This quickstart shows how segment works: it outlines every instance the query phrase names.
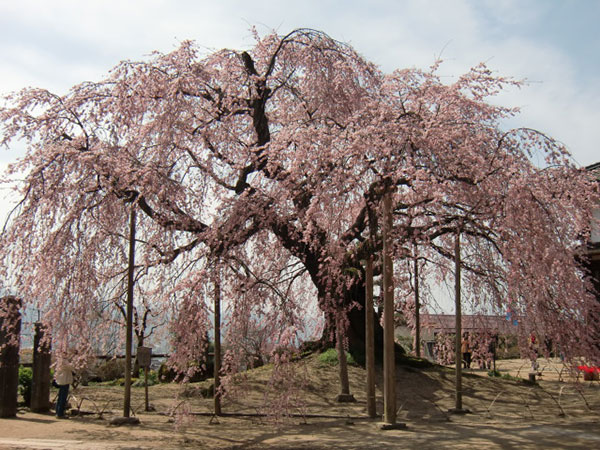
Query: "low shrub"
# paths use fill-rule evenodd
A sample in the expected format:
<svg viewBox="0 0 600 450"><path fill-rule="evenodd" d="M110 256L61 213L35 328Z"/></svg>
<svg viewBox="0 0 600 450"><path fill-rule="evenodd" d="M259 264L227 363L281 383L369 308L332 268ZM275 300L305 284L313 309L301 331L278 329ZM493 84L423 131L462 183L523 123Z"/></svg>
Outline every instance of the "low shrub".
<svg viewBox="0 0 600 450"><path fill-rule="evenodd" d="M192 375L185 381L194 383L203 381L212 376L214 370L212 362L207 365L193 362L188 366L197 368ZM184 377L185 374L179 374L164 361L159 368L157 373L158 381L162 383L177 381L181 381Z"/></svg>
<svg viewBox="0 0 600 450"><path fill-rule="evenodd" d="M20 366L18 374L18 390L19 394L23 397L24 404L29 407L31 405L32 383L33 374L32 369L28 367Z"/></svg>
<svg viewBox="0 0 600 450"><path fill-rule="evenodd" d="M148 386L152 386L159 383L159 379L158 372L153 370L148 370ZM137 379L134 383L132 379L132 385L136 387L145 386L145 376L143 368L139 370L139 374Z"/></svg>
<svg viewBox="0 0 600 450"><path fill-rule="evenodd" d="M160 366L158 372L158 378L161 382L165 383L174 381L177 376L177 375L176 371L169 367L167 363L163 362Z"/></svg>
<svg viewBox="0 0 600 450"><path fill-rule="evenodd" d="M125 374L125 361L122 359L110 359L99 364L97 368L94 371L96 375L96 379L94 381L98 380L103 382L115 380L120 378L124 378Z"/></svg>
<svg viewBox="0 0 600 450"><path fill-rule="evenodd" d="M330 366L334 366L338 364L338 354L336 349L330 348L325 351L319 355L318 360L321 364ZM350 365L356 365L356 362L353 357L349 352L346 352L347 363Z"/></svg>

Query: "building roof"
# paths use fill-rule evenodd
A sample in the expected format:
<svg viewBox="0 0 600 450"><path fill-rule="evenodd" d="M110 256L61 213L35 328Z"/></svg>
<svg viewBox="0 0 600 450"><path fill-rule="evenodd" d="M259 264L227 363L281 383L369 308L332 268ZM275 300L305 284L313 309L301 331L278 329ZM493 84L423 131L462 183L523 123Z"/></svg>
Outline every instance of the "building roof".
<svg viewBox="0 0 600 450"><path fill-rule="evenodd" d="M598 169L600 169L600 162L596 162L598 163L594 163L586 167L587 170L591 170L592 171Z"/></svg>
<svg viewBox="0 0 600 450"><path fill-rule="evenodd" d="M599 180L600 180L600 162L598 162L585 167L585 168L587 171L592 172L595 177Z"/></svg>
<svg viewBox="0 0 600 450"><path fill-rule="evenodd" d="M462 330L466 332L481 331L487 331L507 335L516 334L516 327L511 320L507 320L506 316L488 315L462 315ZM451 314L422 314L420 320L422 327L431 329L435 332L454 332L455 328L455 315Z"/></svg>

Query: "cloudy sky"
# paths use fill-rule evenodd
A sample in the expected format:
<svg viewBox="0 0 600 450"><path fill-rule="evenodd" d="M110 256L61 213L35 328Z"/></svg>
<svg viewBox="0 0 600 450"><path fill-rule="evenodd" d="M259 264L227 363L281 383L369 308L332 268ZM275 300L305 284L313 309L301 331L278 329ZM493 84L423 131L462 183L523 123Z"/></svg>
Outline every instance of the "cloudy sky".
<svg viewBox="0 0 600 450"><path fill-rule="evenodd" d="M361 53L386 71L407 67L427 68L438 56L443 59L442 73L449 82L472 66L484 60L497 73L528 80L528 87L505 93L498 101L506 105L522 107L522 114L508 126L528 126L544 131L567 145L577 163L585 166L600 160L598 148L600 121L600 33L597 21L600 16L600 0L372 0L305 0L301 1L233 0L101 0L0 0L0 94L30 86L43 87L62 94L73 85L85 80L98 80L122 59L144 59L153 50L169 53L183 40L191 39L207 50L221 48L247 49L252 46L250 26L256 26L261 34L275 29L282 35L297 27L308 27L323 30L333 37L350 43ZM0 168L18 155L18 149L0 149Z"/></svg>

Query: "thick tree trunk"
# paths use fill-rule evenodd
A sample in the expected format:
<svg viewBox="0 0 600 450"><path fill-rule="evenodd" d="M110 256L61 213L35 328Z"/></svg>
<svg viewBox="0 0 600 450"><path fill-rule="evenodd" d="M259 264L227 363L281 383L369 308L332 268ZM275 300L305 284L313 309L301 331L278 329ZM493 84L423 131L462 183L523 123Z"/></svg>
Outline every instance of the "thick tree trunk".
<svg viewBox="0 0 600 450"><path fill-rule="evenodd" d="M331 295L340 298L330 285L329 274L336 272L329 271L323 262L323 255L312 246L306 246L302 239L302 235L295 230L290 224L284 221L272 223L272 231L279 238L282 245L292 254L301 260L317 290L319 299L324 299ZM351 280L350 287L346 284L348 280L338 280L344 286L343 299L345 305L357 305L348 312L349 327L345 330L349 345L349 350L360 365L364 364L365 340L365 276L364 269L358 260L349 264L348 269L352 269L360 273ZM322 335L316 348L329 348L335 343L336 327L336 320L335 315L327 312L325 307L325 321L326 321ZM383 355L383 329L380 323L381 308L373 319L375 355L377 361L381 363ZM400 345L396 345L396 357L406 354ZM323 237L323 246L326 241Z"/></svg>
<svg viewBox="0 0 600 450"><path fill-rule="evenodd" d="M346 304L355 303L357 306L350 310L347 315L349 324L346 330L346 337L348 341L348 349L358 364L363 365L366 363L365 357L366 339L365 327L366 319L366 286L365 282L366 276L363 271L363 267L356 268L363 273L360 279L356 277L351 287L346 291L345 296ZM383 360L383 345L384 340L383 329L380 322L382 311L381 307L378 312L372 316L375 360L380 365ZM320 347L325 348L330 347L336 343L335 322L335 315L326 315L326 324L320 342ZM405 351L400 345L396 345L396 357L405 355Z"/></svg>

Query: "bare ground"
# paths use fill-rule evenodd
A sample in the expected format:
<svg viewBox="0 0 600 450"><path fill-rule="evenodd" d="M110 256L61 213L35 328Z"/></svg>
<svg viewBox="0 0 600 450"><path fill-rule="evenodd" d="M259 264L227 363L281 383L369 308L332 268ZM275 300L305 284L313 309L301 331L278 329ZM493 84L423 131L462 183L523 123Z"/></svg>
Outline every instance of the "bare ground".
<svg viewBox="0 0 600 450"><path fill-rule="evenodd" d="M463 405L472 412L465 415L450 415L447 410L454 406L454 370L442 367L422 369L397 366L398 420L408 425L404 430L381 431L381 419L367 419L364 389L365 371L358 367L350 367L351 389L358 402L340 405L334 401L338 391L337 368L322 366L314 356L297 362L296 372L304 374L306 382L300 393L305 406L299 408L289 407L292 417L263 416L276 410L265 404L265 391L271 372L270 366L250 371L235 400L224 402L224 412L240 415L212 418L212 399L203 398L197 389L207 384L189 385L185 389L175 384L150 386L150 400L157 412L144 413L143 388L133 388L132 406L142 423L138 426L110 426L109 419L121 415L122 387L79 386L71 400L72 406L90 414L59 421L52 416L21 411L16 419L0 419L0 449L58 448L87 449L201 448L300 449L336 448L349 449L412 448L600 448L600 383L578 380L556 360L541 360L537 384L532 385L512 379L489 378L484 370L468 370L463 381ZM529 363L522 360L498 361L497 367L502 373L528 378ZM167 412L178 406L198 414L185 417L183 423L175 424ZM378 412L383 410L380 378L378 384Z"/></svg>

